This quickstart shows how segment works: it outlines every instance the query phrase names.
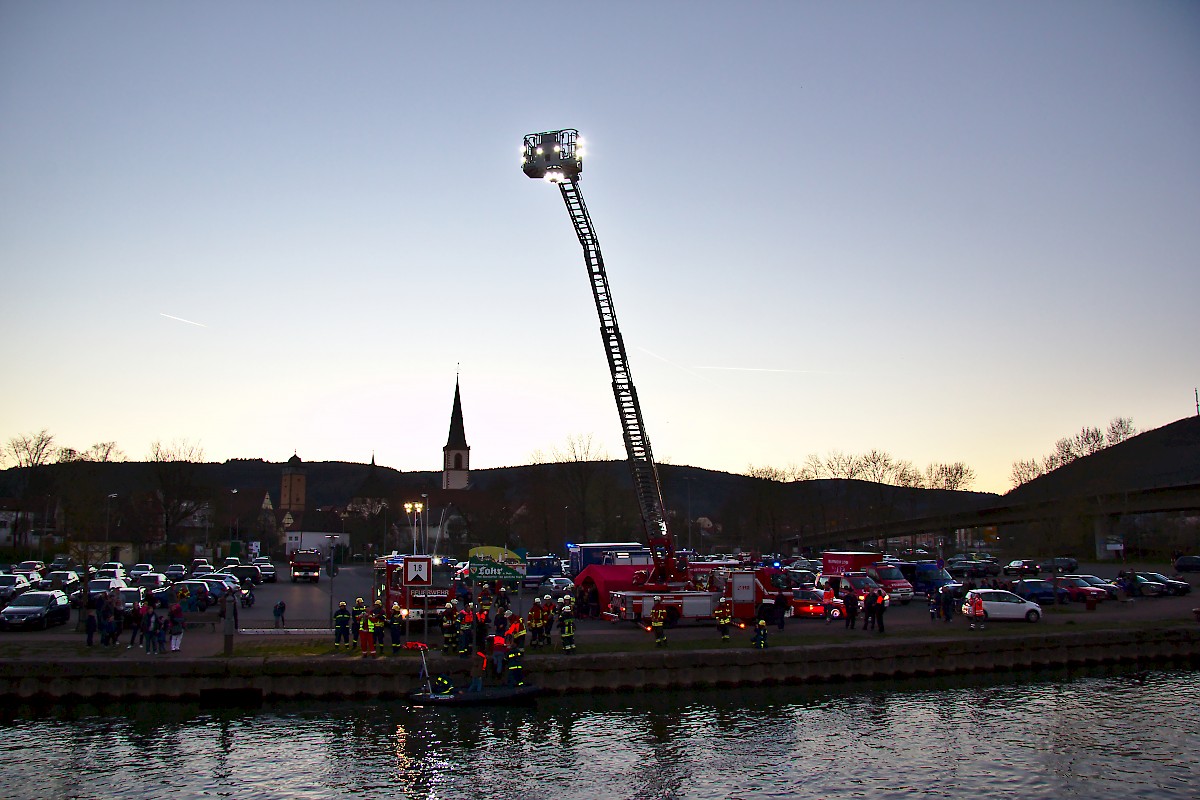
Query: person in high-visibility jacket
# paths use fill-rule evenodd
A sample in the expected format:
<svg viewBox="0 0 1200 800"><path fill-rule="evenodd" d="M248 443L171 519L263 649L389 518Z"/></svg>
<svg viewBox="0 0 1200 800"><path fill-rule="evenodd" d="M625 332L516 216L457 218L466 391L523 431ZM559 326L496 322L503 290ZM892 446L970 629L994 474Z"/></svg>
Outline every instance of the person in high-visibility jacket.
<svg viewBox="0 0 1200 800"><path fill-rule="evenodd" d="M765 620L760 619L757 623L753 639L753 646L758 649L766 649L768 645L768 628Z"/></svg>
<svg viewBox="0 0 1200 800"><path fill-rule="evenodd" d="M459 619L458 653L460 658L467 658L473 641L475 622L475 615L472 607L468 605L460 614Z"/></svg>
<svg viewBox="0 0 1200 800"><path fill-rule="evenodd" d="M372 654L382 649L386 626L386 613L382 601L376 599L371 610L373 639Z"/></svg>
<svg viewBox="0 0 1200 800"><path fill-rule="evenodd" d="M655 635L655 645L658 647L667 646L666 634L667 608L662 602L661 596L655 596L654 601L655 605L650 615L651 628Z"/></svg>
<svg viewBox="0 0 1200 800"><path fill-rule="evenodd" d="M518 649L523 649L526 640L527 630L523 618L518 614L513 613L511 617L508 617L510 624L505 636L511 638L514 647Z"/></svg>
<svg viewBox="0 0 1200 800"><path fill-rule="evenodd" d="M540 648L543 643L543 626L545 619L545 612L539 598L535 598L527 615L527 626L531 639L530 646L533 648Z"/></svg>
<svg viewBox="0 0 1200 800"><path fill-rule="evenodd" d="M981 630L985 629L986 613L982 596L977 593L972 596L969 603L970 619L969 628L973 630L977 627Z"/></svg>
<svg viewBox="0 0 1200 800"><path fill-rule="evenodd" d="M719 601L717 607L714 612L714 618L721 636L721 641L730 641L730 634L732 619L732 611L727 598L723 597Z"/></svg>
<svg viewBox="0 0 1200 800"><path fill-rule="evenodd" d="M575 622L572 605L564 605L559 615L558 626L560 633L562 648L565 653L569 654L573 652L575 648Z"/></svg>
<svg viewBox="0 0 1200 800"><path fill-rule="evenodd" d="M827 584L823 592L822 598L825 623L829 624L833 618L834 603L836 594L831 584Z"/></svg>
<svg viewBox="0 0 1200 800"><path fill-rule="evenodd" d="M389 632L391 641L391 651L393 655L397 654L401 647L401 641L404 631L406 620L406 616L402 613L402 609L398 603L393 603L390 613L387 619Z"/></svg>
<svg viewBox="0 0 1200 800"><path fill-rule="evenodd" d="M352 617L346 602L341 601L337 610L334 615L335 648L341 649L343 643L348 649L351 645L350 636L350 629Z"/></svg>
<svg viewBox="0 0 1200 800"><path fill-rule="evenodd" d="M444 654L449 654L455 651L459 634L458 625L458 615L454 602L447 602L441 616L441 622L443 637L443 645L442 650Z"/></svg>
<svg viewBox="0 0 1200 800"><path fill-rule="evenodd" d="M515 646L505 654L505 667L507 674L507 684L514 687L524 685L523 674L523 650Z"/></svg>
<svg viewBox="0 0 1200 800"><path fill-rule="evenodd" d="M374 652L374 639L371 615L365 611L360 615L358 623L358 636L361 653L364 657Z"/></svg>

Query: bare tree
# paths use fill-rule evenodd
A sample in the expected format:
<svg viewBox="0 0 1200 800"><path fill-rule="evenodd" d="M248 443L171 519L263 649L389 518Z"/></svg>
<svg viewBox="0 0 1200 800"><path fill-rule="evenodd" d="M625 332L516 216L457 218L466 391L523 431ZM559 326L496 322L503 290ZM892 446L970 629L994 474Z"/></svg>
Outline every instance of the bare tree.
<svg viewBox="0 0 1200 800"><path fill-rule="evenodd" d="M1044 474L1041 463L1036 459L1032 459L1013 462L1012 466L1011 479L1014 487L1022 485Z"/></svg>
<svg viewBox="0 0 1200 800"><path fill-rule="evenodd" d="M863 467L859 457L846 454L838 450L833 450L825 460L825 468L831 478L854 479L861 475Z"/></svg>
<svg viewBox="0 0 1200 800"><path fill-rule="evenodd" d="M973 469L961 462L948 463L933 463L928 466L925 473L925 482L927 488L954 490L966 490L974 481L976 476Z"/></svg>
<svg viewBox="0 0 1200 800"><path fill-rule="evenodd" d="M911 488L921 488L924 484L923 477L920 471L909 461L897 461L894 465L893 473L894 477L894 481L897 486Z"/></svg>
<svg viewBox="0 0 1200 800"><path fill-rule="evenodd" d="M167 446L156 440L153 444L147 460L151 463L158 486L161 507L164 536L169 540L175 527L197 511L203 500L203 491L198 482L198 468L204 457L203 450L199 445L183 440L178 440Z"/></svg>
<svg viewBox="0 0 1200 800"><path fill-rule="evenodd" d="M879 484L890 483L894 477L895 461L890 454L872 448L868 453L857 458L861 466L862 474L865 479Z"/></svg>
<svg viewBox="0 0 1200 800"><path fill-rule="evenodd" d="M596 477L598 461L609 461L607 453L593 442L592 434L568 436L566 446L563 450L552 448L552 457L557 466L555 473L569 501L569 506L573 516L578 518L580 534L585 536L588 529L589 511L593 483Z"/></svg>
<svg viewBox="0 0 1200 800"><path fill-rule="evenodd" d="M51 456L55 454L54 443L54 436L46 428L36 433L22 434L10 438L6 446L0 452L6 461L14 462L17 467L23 468L43 466L50 463Z"/></svg>
<svg viewBox="0 0 1200 800"><path fill-rule="evenodd" d="M1126 417L1117 417L1109 422L1106 435L1107 446L1112 446L1138 435L1138 431L1134 426L1132 418Z"/></svg>
<svg viewBox="0 0 1200 800"><path fill-rule="evenodd" d="M803 464L798 470L796 480L819 480L828 477L828 471L823 460L815 453L807 456Z"/></svg>

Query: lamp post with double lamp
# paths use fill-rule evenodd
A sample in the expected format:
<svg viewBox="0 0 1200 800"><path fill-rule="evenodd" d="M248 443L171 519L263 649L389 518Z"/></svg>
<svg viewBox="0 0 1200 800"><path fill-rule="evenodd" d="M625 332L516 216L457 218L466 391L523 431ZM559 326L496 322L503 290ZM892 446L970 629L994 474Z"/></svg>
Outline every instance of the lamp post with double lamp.
<svg viewBox="0 0 1200 800"><path fill-rule="evenodd" d="M423 510L423 504L419 502L405 502L403 506L408 517L412 538L412 553L417 555L417 544L418 540L417 529L417 524Z"/></svg>
<svg viewBox="0 0 1200 800"><path fill-rule="evenodd" d="M338 534L326 534L326 538L328 543L328 564L329 584L330 588L329 595L329 611L330 627L334 627L334 579L336 572L334 565L334 551L336 544L339 540Z"/></svg>
<svg viewBox="0 0 1200 800"><path fill-rule="evenodd" d="M422 498L423 502L420 507L423 509L420 519L420 523L422 530L422 538L421 536L422 548L421 553L425 554L429 552L428 541L428 535L427 512L430 507L428 501L428 494L422 493Z"/></svg>

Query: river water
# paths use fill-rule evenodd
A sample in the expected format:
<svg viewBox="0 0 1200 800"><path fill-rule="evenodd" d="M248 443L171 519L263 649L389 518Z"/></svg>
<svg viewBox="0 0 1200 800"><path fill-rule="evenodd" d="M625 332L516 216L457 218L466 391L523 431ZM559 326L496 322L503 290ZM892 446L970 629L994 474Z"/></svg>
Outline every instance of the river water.
<svg viewBox="0 0 1200 800"><path fill-rule="evenodd" d="M1193 799L1200 796L1200 671L1101 671L812 687L542 699L536 708L425 710L398 703L284 704L252 710L207 710L194 705L155 703L126 705L6 709L0 721L0 795L21 798L370 798L603 800L791 798L1116 798Z"/></svg>

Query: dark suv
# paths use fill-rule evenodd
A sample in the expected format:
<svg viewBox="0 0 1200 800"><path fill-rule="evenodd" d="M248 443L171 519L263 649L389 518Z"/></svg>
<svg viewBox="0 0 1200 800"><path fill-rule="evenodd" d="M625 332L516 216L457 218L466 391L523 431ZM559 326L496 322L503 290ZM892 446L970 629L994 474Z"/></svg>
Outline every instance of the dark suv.
<svg viewBox="0 0 1200 800"><path fill-rule="evenodd" d="M1059 574L1068 573L1075 573L1078 569L1078 561L1072 557L1057 557L1042 561L1040 567L1042 571Z"/></svg>
<svg viewBox="0 0 1200 800"><path fill-rule="evenodd" d="M1024 560L1015 560L1010 562L1004 566L1002 571L1005 576L1023 576L1028 575L1037 576L1040 572L1040 567L1037 561L1028 559Z"/></svg>
<svg viewBox="0 0 1200 800"><path fill-rule="evenodd" d="M1174 562L1174 567L1176 571L1181 573L1186 572L1200 572L1200 556L1181 556Z"/></svg>

